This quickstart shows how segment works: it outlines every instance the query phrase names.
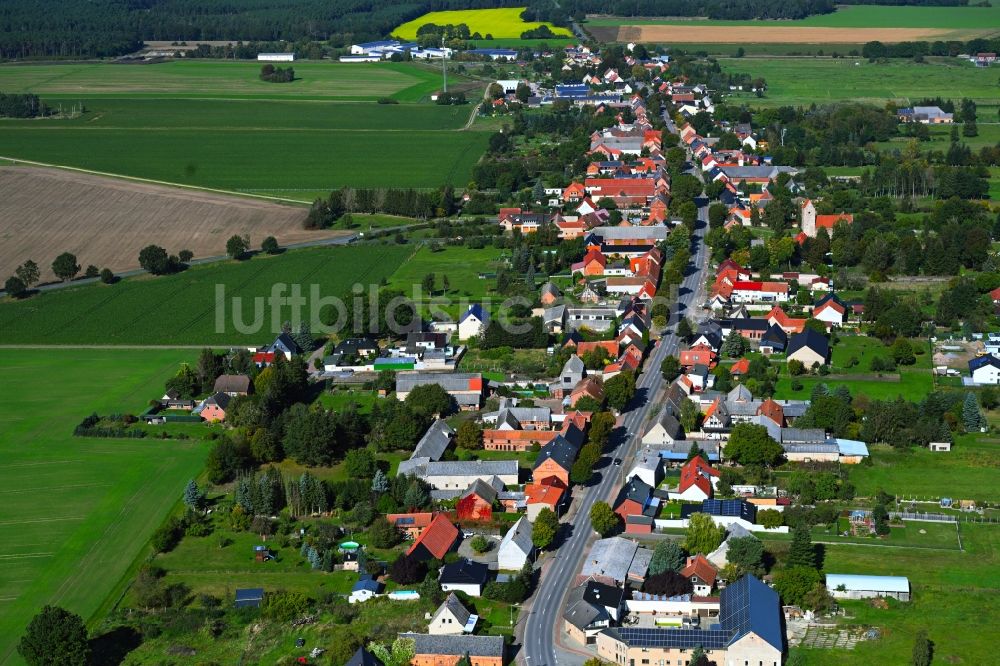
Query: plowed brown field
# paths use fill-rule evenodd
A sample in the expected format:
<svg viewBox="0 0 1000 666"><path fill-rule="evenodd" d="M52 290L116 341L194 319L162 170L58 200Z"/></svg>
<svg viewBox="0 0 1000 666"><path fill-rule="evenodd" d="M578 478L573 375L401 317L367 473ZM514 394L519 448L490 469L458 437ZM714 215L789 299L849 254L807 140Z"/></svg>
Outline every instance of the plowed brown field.
<svg viewBox="0 0 1000 666"><path fill-rule="evenodd" d="M697 44L718 43L732 44L749 43L816 43L820 44L865 43L871 41L890 43L909 41L932 40L953 31L927 28L868 28L794 27L675 25L631 25L618 28L617 42L676 43L693 43Z"/></svg>
<svg viewBox="0 0 1000 666"><path fill-rule="evenodd" d="M83 268L91 264L117 271L138 268L138 252L148 244L158 244L175 254L182 249L190 249L196 258L225 254L226 239L237 233L249 235L252 247L258 248L264 237L273 234L281 245L333 236L346 233L307 231L300 227L307 210L270 202L109 178L83 173L35 167L2 167L0 173L0 278L5 280L22 261L33 259L40 267L43 281L54 279L50 269L52 260L62 252L73 252Z"/></svg>

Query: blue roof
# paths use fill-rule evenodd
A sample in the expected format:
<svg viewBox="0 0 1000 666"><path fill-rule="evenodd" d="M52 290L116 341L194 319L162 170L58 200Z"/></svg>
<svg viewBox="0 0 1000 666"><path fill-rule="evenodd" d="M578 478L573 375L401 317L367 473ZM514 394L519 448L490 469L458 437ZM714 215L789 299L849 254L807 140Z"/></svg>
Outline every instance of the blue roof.
<svg viewBox="0 0 1000 666"><path fill-rule="evenodd" d="M835 438L839 451L840 455L845 456L870 456L865 442L856 440Z"/></svg>
<svg viewBox="0 0 1000 666"><path fill-rule="evenodd" d="M670 461L679 461L683 462L687 460L687 451L681 452L676 452L669 450L661 450L659 454L662 459ZM719 460L719 456L717 452L703 452L703 454L707 456L710 462Z"/></svg>
<svg viewBox="0 0 1000 666"><path fill-rule="evenodd" d="M756 514L756 506L740 499L729 499L725 500L713 499L703 500L700 507L696 505L682 505L682 517L686 517L693 513L704 513L715 516L738 517L755 524Z"/></svg>
<svg viewBox="0 0 1000 666"><path fill-rule="evenodd" d="M362 579L356 582L352 588L352 591L358 591L367 590L376 593L380 590L381 584L377 581L370 578Z"/></svg>
<svg viewBox="0 0 1000 666"><path fill-rule="evenodd" d="M971 372L988 365L991 365L1000 369L1000 359L998 359L992 355L986 355L984 356L974 358L969 361L969 368Z"/></svg>
<svg viewBox="0 0 1000 666"><path fill-rule="evenodd" d="M732 644L748 633L752 632L776 649L783 652L785 645L785 637L781 627L781 610L780 601L777 593L750 573L723 589L720 600L720 623L724 630L732 634L728 644Z"/></svg>
<svg viewBox="0 0 1000 666"><path fill-rule="evenodd" d="M489 313L479 304L472 304L469 308L462 316L459 323L463 322L471 316L475 316L480 321L485 324L489 321Z"/></svg>
<svg viewBox="0 0 1000 666"><path fill-rule="evenodd" d="M379 40L381 41L376 41L357 44L357 46L361 48L368 49L398 45L400 43L395 40Z"/></svg>

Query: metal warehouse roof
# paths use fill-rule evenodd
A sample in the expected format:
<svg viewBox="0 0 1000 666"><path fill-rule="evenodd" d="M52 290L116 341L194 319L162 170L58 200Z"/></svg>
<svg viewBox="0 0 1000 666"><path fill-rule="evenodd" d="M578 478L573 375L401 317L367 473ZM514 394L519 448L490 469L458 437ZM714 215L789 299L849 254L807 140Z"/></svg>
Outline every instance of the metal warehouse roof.
<svg viewBox="0 0 1000 666"><path fill-rule="evenodd" d="M908 578L901 576L886 576L851 574L831 574L826 574L826 581L827 589L836 589L842 586L848 591L875 591L908 593L910 589Z"/></svg>

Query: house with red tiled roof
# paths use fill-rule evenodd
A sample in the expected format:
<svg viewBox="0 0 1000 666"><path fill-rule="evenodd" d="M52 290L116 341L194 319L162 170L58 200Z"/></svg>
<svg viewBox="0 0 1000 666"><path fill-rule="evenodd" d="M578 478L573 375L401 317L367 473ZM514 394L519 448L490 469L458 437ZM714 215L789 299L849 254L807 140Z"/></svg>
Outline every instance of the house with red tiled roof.
<svg viewBox="0 0 1000 666"><path fill-rule="evenodd" d="M524 491L526 499L526 515L529 521L534 522L542 508L548 508L558 513L558 509L564 498L566 489L556 477L548 477L537 483L529 483L524 486Z"/></svg>
<svg viewBox="0 0 1000 666"><path fill-rule="evenodd" d="M576 385L570 395L570 406L576 406L577 402L585 397L591 398L599 404L602 404L604 400L604 390L602 381L594 377L585 377Z"/></svg>
<svg viewBox="0 0 1000 666"><path fill-rule="evenodd" d="M835 226L840 223L853 224L853 215L842 212L838 214L826 215L818 215L815 206L811 200L807 199L801 204L800 211L800 221L801 233L810 238L815 238L819 230L826 228L831 235Z"/></svg>
<svg viewBox="0 0 1000 666"><path fill-rule="evenodd" d="M644 206L657 194L655 180L651 178L586 178L585 185L587 192L590 197L598 199L608 197L615 201L616 205L621 208L633 206Z"/></svg>
<svg viewBox="0 0 1000 666"><path fill-rule="evenodd" d="M784 411L781 405L770 397L762 402L757 411L757 415L767 418L780 427L785 427L785 422Z"/></svg>
<svg viewBox="0 0 1000 666"><path fill-rule="evenodd" d="M828 293L813 307L813 318L822 321L827 324L828 328L831 326L839 326L843 324L846 317L847 307L834 293Z"/></svg>
<svg viewBox="0 0 1000 666"><path fill-rule="evenodd" d="M583 184L574 181L563 190L562 197L564 202L574 203L580 201L586 197L587 192Z"/></svg>
<svg viewBox="0 0 1000 666"><path fill-rule="evenodd" d="M730 367L730 375L735 378L745 375L749 370L749 359L745 357L740 359Z"/></svg>
<svg viewBox="0 0 1000 666"><path fill-rule="evenodd" d="M429 525L413 543L406 552L406 556L411 556L421 561L433 559L444 560L445 555L455 546L459 536L459 530L444 514L438 514Z"/></svg>
<svg viewBox="0 0 1000 666"><path fill-rule="evenodd" d="M687 558L685 567L681 570L681 574L692 582L694 594L702 597L709 596L714 588L717 576L717 570L703 554L698 554Z"/></svg>
<svg viewBox="0 0 1000 666"><path fill-rule="evenodd" d="M717 354L707 345L698 345L680 352L680 364L683 368L688 369L692 368L696 365L704 365L710 368L714 367L717 362Z"/></svg>
<svg viewBox="0 0 1000 666"><path fill-rule="evenodd" d="M699 501L711 498L719 478L719 472L712 467L700 456L696 456L689 461L681 468L680 479L677 492L671 494L671 499L679 499L689 501ZM706 414L706 419L712 415Z"/></svg>
<svg viewBox="0 0 1000 666"><path fill-rule="evenodd" d="M607 259L603 253L598 249L589 249L582 261L572 265L572 270L574 273L579 272L586 276L603 276L607 263Z"/></svg>
<svg viewBox="0 0 1000 666"><path fill-rule="evenodd" d="M619 353L619 343L615 340L608 340L606 341L582 341L576 344L574 354L582 358L586 354L599 348L603 348L607 353L609 358L613 359L617 357Z"/></svg>
<svg viewBox="0 0 1000 666"><path fill-rule="evenodd" d="M797 333L802 331L805 325L806 319L789 317L780 306L775 306L765 317L769 324L778 326L788 334Z"/></svg>
<svg viewBox="0 0 1000 666"><path fill-rule="evenodd" d="M398 530L406 534L412 539L417 539L421 534L431 523L435 515L430 512L419 512L417 513L399 513L386 515L386 520Z"/></svg>

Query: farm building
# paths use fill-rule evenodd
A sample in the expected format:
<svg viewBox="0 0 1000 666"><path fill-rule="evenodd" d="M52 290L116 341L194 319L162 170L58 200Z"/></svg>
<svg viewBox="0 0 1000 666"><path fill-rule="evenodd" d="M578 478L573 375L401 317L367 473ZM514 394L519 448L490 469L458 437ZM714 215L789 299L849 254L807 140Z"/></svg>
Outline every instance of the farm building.
<svg viewBox="0 0 1000 666"><path fill-rule="evenodd" d="M293 62L295 59L295 53L259 53L256 58L260 62Z"/></svg>
<svg viewBox="0 0 1000 666"><path fill-rule="evenodd" d="M892 598L902 601L910 601L910 587L908 578L900 576L889 576L846 574L832 574L826 574L826 586L829 593L835 598L860 599L880 597Z"/></svg>

